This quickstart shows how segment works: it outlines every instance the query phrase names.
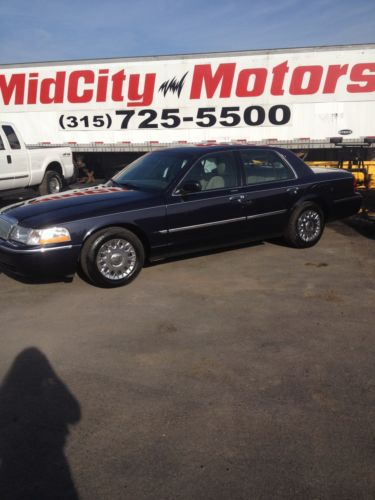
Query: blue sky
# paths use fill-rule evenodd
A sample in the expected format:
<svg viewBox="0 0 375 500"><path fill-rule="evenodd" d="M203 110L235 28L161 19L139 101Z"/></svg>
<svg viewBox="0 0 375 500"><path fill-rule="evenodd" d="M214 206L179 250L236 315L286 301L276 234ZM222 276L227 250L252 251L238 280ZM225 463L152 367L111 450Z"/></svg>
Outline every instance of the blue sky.
<svg viewBox="0 0 375 500"><path fill-rule="evenodd" d="M67 0L63 1L47 0L0 0L0 64L37 61L150 55L277 48L375 42L375 0L331 0L303 1L299 0L257 1L234 0L230 2L222 0L99 0Z"/></svg>

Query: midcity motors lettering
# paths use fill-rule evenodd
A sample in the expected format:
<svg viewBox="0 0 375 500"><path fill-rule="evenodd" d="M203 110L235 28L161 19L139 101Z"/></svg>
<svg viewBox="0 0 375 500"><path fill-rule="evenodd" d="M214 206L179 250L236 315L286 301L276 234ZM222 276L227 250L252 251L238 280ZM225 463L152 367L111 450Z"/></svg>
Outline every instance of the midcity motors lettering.
<svg viewBox="0 0 375 500"><path fill-rule="evenodd" d="M375 63L342 64L297 66L292 70L287 60L269 69L262 67L237 69L237 63L231 62L216 65L210 64L198 64L193 67L189 92L190 100L218 98L248 98L261 96L266 92L273 96L291 95L296 96L319 94L335 94L338 84L350 94L375 92ZM53 77L43 77L37 72L18 72L11 74L0 73L0 105L46 105L66 103L79 104L94 102L99 103L107 102L122 103L129 107L149 106L153 103L155 96L160 88L156 84L157 74L153 72L143 74L137 73L130 73L123 69L114 73L105 68L100 70L82 69L71 71L56 71ZM179 78L175 74L171 78Z"/></svg>

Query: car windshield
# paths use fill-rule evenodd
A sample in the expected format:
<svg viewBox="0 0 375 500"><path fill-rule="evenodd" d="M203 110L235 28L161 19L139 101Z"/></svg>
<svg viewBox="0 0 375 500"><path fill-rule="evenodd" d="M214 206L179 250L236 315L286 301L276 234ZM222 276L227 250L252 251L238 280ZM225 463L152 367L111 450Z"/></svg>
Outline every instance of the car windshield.
<svg viewBox="0 0 375 500"><path fill-rule="evenodd" d="M165 190L181 172L188 163L193 159L194 155L190 152L178 152L159 151L146 154L129 165L110 180L116 185L138 189L154 190L161 191Z"/></svg>

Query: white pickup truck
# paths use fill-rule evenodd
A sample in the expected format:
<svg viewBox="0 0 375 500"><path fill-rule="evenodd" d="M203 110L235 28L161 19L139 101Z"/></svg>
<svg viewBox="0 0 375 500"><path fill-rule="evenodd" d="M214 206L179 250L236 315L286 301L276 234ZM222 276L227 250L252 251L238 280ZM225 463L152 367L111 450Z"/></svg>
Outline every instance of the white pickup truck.
<svg viewBox="0 0 375 500"><path fill-rule="evenodd" d="M53 147L27 148L21 139L20 135L12 124L0 122L0 197L9 191L19 189L34 188L40 195L57 193L67 184L74 174L74 169L72 153L69 147Z"/></svg>

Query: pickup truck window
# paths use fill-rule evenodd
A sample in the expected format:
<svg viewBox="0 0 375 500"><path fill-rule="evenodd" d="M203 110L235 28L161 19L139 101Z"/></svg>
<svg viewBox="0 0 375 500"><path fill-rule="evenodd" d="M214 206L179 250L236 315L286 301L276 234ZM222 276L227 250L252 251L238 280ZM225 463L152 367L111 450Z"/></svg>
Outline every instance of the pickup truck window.
<svg viewBox="0 0 375 500"><path fill-rule="evenodd" d="M11 149L15 150L20 149L21 149L21 145L13 128L9 125L4 125L2 128L8 140Z"/></svg>

